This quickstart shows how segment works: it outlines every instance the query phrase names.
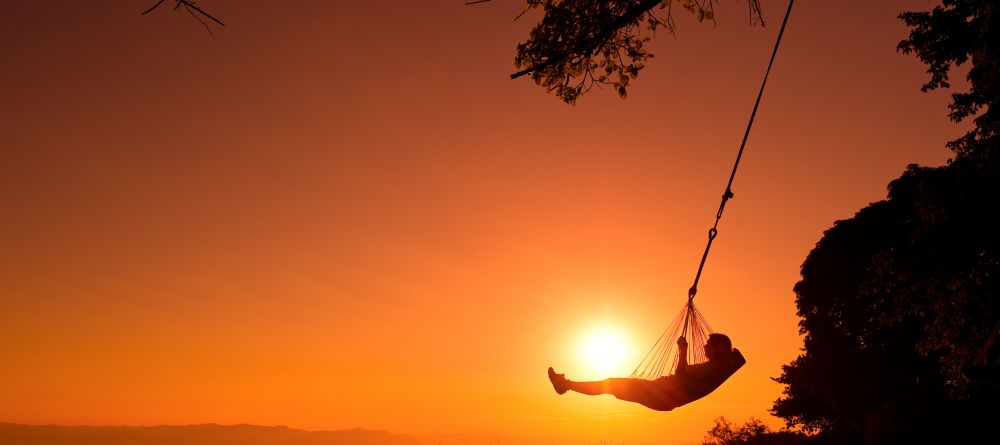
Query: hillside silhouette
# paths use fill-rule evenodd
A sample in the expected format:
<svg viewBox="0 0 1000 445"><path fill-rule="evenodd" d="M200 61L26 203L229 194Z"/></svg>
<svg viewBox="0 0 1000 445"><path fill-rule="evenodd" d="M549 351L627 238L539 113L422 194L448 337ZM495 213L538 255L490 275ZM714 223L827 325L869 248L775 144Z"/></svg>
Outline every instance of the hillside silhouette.
<svg viewBox="0 0 1000 445"><path fill-rule="evenodd" d="M458 438L425 437L397 434L379 430L354 429L331 431L307 431L281 426L231 425L208 424L190 425L131 426L85 426L29 425L0 423L0 445L134 445L138 444L163 445L187 444L194 445L243 445L266 444L313 445L443 445L460 442Z"/></svg>

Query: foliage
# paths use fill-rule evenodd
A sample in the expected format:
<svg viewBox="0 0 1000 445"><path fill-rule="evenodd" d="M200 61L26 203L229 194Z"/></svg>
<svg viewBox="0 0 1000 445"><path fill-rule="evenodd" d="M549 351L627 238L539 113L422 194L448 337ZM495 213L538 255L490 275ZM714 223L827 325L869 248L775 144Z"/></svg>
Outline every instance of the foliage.
<svg viewBox="0 0 1000 445"><path fill-rule="evenodd" d="M529 74L535 82L567 103L573 104L581 94L591 90L596 85L611 86L622 98L626 97L628 87L644 67L647 60L654 57L645 46L659 29L673 35L675 23L672 13L674 5L678 4L699 21L714 21L714 0L528 0L526 10L541 9L544 14L541 20L531 31L527 41L518 45L514 64L520 71L511 77ZM759 0L748 0L753 20L760 20Z"/></svg>
<svg viewBox="0 0 1000 445"><path fill-rule="evenodd" d="M872 204L827 231L802 265L802 278L794 287L805 349L775 380L786 386L771 410L789 425L841 442L891 443L914 442L919 443L976 441L1000 415L1000 384L976 380L974 369L1000 370L1000 211L996 207L996 195L1000 190L1000 139L998 135L1000 20L993 0L945 0L929 12L906 12L899 16L912 28L910 36L899 44L899 50L915 54L927 64L931 77L923 91L949 87L949 70L970 61L968 91L953 94L950 117L957 122L979 113L973 131L948 145L959 155L946 166L933 168L911 165L903 175L890 183L888 199Z"/></svg>
<svg viewBox="0 0 1000 445"><path fill-rule="evenodd" d="M751 418L744 425L737 427L723 417L714 419L714 425L706 434L700 445L788 445L804 443L808 440L808 436L800 433L787 430L773 431L758 419Z"/></svg>
<svg viewBox="0 0 1000 445"><path fill-rule="evenodd" d="M998 413L993 391L967 379L962 371L972 365L1000 366L1000 234L1000 214L995 207L995 193L1000 190L1000 172L995 165L963 157L942 168L910 166L904 175L890 184L889 198L862 209L853 218L834 223L802 265L802 279L794 287L805 351L784 369L776 381L785 385L783 397L776 401L771 411L792 426L874 442L952 437L955 430L978 431L975 419L988 412Z"/></svg>
<svg viewBox="0 0 1000 445"><path fill-rule="evenodd" d="M898 16L912 29L908 38L899 43L898 48L905 53L913 53L928 66L929 80L921 89L925 91L950 87L949 74L953 67L960 66L971 60L972 65L967 75L970 86L968 91L952 93L950 118L957 122L974 115L985 108L982 114L974 119L976 125L974 129L961 138L951 142L948 146L961 155L980 147L977 142L997 137L1000 132L1000 107L994 106L1000 99L1000 14L995 0L943 0L941 5L930 11L906 12Z"/></svg>
<svg viewBox="0 0 1000 445"><path fill-rule="evenodd" d="M912 226L906 244L873 258L874 279L861 290L871 295L892 294L897 302L881 320L890 327L904 324L910 319L920 319L922 332L915 349L923 356L938 359L940 370L953 396L966 397L976 391L962 375L965 368L977 364L1000 365L1000 235L996 232L1000 224L1000 213L996 208L996 194L1000 189L1000 171L996 163L962 157L947 167L935 169L911 167L909 171L890 185L890 199L913 202L905 217ZM978 143L981 148L996 151L995 141Z"/></svg>

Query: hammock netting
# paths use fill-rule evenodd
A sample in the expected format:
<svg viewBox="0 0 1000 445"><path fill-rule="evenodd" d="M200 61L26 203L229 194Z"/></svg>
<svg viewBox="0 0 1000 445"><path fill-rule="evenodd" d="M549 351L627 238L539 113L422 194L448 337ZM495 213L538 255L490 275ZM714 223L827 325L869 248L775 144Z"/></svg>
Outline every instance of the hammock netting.
<svg viewBox="0 0 1000 445"><path fill-rule="evenodd" d="M693 303L693 299L689 298L686 304L629 377L651 380L674 373L679 359L679 350L676 343L677 339L682 336L686 338L688 343L687 364L703 363L706 359L703 346L712 332L711 327Z"/></svg>

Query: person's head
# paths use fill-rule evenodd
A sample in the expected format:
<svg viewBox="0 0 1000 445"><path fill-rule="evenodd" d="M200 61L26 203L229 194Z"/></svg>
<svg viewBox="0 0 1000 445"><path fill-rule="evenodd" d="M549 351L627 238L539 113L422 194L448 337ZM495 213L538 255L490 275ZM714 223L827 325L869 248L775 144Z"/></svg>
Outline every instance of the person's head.
<svg viewBox="0 0 1000 445"><path fill-rule="evenodd" d="M710 361L724 359L732 352L732 344L730 338L724 334L716 333L710 334L704 347L705 351L705 355Z"/></svg>

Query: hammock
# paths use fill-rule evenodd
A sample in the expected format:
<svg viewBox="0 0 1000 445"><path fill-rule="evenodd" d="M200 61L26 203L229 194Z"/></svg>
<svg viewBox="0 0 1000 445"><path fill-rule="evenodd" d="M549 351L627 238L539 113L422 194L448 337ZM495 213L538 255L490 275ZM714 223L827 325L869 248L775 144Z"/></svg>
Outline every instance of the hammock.
<svg viewBox="0 0 1000 445"><path fill-rule="evenodd" d="M713 332L707 321L694 304L690 300L677 315L629 377L653 380L669 374L673 374L680 358L676 347L676 338L685 337L689 343L687 360L689 364L701 363L707 360L701 347L706 341L709 335Z"/></svg>

